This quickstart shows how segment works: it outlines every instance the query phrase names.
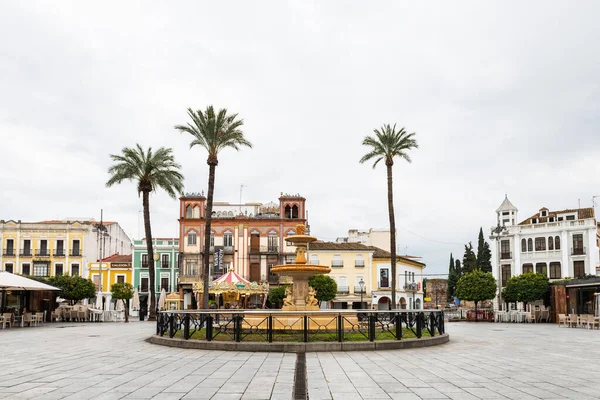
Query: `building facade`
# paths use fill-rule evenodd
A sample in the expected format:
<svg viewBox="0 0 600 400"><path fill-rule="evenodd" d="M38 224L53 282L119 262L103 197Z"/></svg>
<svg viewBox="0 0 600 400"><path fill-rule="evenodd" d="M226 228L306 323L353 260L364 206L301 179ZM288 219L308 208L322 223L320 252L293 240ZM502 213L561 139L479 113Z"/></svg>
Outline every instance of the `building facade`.
<svg viewBox="0 0 600 400"><path fill-rule="evenodd" d="M600 264L600 231L592 208L567 209L552 211L545 207L525 220L518 222L517 209L506 197L496 212L497 216L497 226L491 230L493 272L498 284L498 293L494 302L495 309L502 308L501 291L510 277L529 272L534 272L546 275L550 281L569 278L583 278L590 275L596 275Z"/></svg>
<svg viewBox="0 0 600 400"><path fill-rule="evenodd" d="M306 199L298 194L292 195L282 193L278 202L234 204L223 202L215 202L213 206L210 245L208 250L210 254L210 268L209 279L213 280L225 273L231 268L234 272L251 281L267 281L271 284L278 284L289 279L272 274L269 269L278 264L295 262L295 247L285 242L284 237L295 234L295 224L306 223ZM184 307L188 308L192 303L192 283L200 281L204 250L206 199L203 194L193 193L180 197L179 222L179 248L180 254L179 275L179 287L184 297Z"/></svg>
<svg viewBox="0 0 600 400"><path fill-rule="evenodd" d="M14 273L39 277L47 277L64 274L69 275L79 275L89 279L88 264L100 259L100 240L103 239L102 254L131 253L131 241L117 222L104 222L105 233L102 239L98 236L97 222L92 219L88 220L56 220L36 222L8 221L0 220L0 270L7 271Z"/></svg>
<svg viewBox="0 0 600 400"><path fill-rule="evenodd" d="M396 255L397 286L396 290L397 308L402 309L423 309L423 270L427 265L418 257L407 257ZM393 309L391 291L392 287L391 272L391 254L385 250L374 248L372 267L372 276L371 281L373 286L371 292L372 296L371 307L381 310Z"/></svg>
<svg viewBox="0 0 600 400"><path fill-rule="evenodd" d="M167 293L175 292L178 290L179 262L179 239L175 238L153 238L153 244L155 276L155 286L154 288L157 298L164 287ZM148 298L150 291L149 270L148 272L149 262L146 242L145 238L140 240L134 240L133 255L133 285L138 291L140 295L140 308L147 307Z"/></svg>
<svg viewBox="0 0 600 400"><path fill-rule="evenodd" d="M307 252L307 260L309 264L326 266L331 267L330 277L337 282L337 295L332 301L331 308L338 309L359 309L370 308L371 300L372 276L371 270L373 255L376 251L371 247L356 243L313 242L309 244Z"/></svg>
<svg viewBox="0 0 600 400"><path fill-rule="evenodd" d="M110 310L114 309L114 303L112 303L111 286L116 283L126 283L133 284L132 263L132 254L125 255L115 254L105 258L101 261L92 262L88 264L89 277L95 285L98 293L101 289L104 303L104 310Z"/></svg>
<svg viewBox="0 0 600 400"><path fill-rule="evenodd" d="M434 279L427 279L425 285L425 289L424 308L446 308L448 304L447 299L447 286L448 282L447 279L441 279L438 278Z"/></svg>
<svg viewBox="0 0 600 400"><path fill-rule="evenodd" d="M336 242L341 243L359 243L368 246L373 246L386 251L390 251L391 238L389 229L374 229L372 228L367 231L360 231L357 229L349 229L347 237L340 237L336 239Z"/></svg>

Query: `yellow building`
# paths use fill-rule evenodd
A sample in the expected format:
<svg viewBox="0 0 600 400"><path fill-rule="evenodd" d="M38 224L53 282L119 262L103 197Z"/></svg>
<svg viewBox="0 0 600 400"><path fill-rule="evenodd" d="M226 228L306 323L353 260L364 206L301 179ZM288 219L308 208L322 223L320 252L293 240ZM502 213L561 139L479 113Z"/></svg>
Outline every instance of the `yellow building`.
<svg viewBox="0 0 600 400"><path fill-rule="evenodd" d="M89 274L90 278L96 286L96 290L100 291L100 283L102 286L102 290L103 294L109 294L111 291L111 286L116 283L128 283L133 285L132 262L132 255L122 255L116 254L102 260L102 263L98 262L89 263ZM100 279L100 275L102 275L102 279Z"/></svg>
<svg viewBox="0 0 600 400"><path fill-rule="evenodd" d="M396 271L398 275L396 283L396 294L397 308L404 309L419 309L423 308L423 270L426 265L422 262L420 257L402 256L397 255ZM373 247L374 251L371 272L371 281L373 284L371 291L372 295L372 307L382 310L386 310L392 308L391 302L392 298L391 292L392 288L391 271L391 253L384 250Z"/></svg>
<svg viewBox="0 0 600 400"><path fill-rule="evenodd" d="M83 275L84 252L89 245L86 241L86 235L90 230L89 224L83 222L47 221L32 223L11 220L7 221L1 220L0 225L0 235L2 252L0 258L0 269L8 272L39 277L47 277L57 275Z"/></svg>
<svg viewBox="0 0 600 400"><path fill-rule="evenodd" d="M322 265L331 267L330 277L338 283L338 294L332 302L332 308L339 309L353 309L370 308L372 280L373 276L371 272L373 255L375 252L374 248L357 243L315 242L309 244L308 252L308 263L318 265Z"/></svg>

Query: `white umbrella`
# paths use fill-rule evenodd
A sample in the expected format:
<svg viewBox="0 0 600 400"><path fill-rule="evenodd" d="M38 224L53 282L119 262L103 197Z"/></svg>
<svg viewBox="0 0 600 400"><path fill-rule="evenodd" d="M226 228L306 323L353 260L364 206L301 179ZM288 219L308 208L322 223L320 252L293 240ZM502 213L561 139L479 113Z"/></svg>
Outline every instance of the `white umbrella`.
<svg viewBox="0 0 600 400"><path fill-rule="evenodd" d="M96 296L95 308L101 310L102 310L103 305L102 296L101 292L98 292Z"/></svg>
<svg viewBox="0 0 600 400"><path fill-rule="evenodd" d="M166 292L164 288L163 288L161 292L160 297L158 303L158 309L160 310L164 309L164 308L166 304Z"/></svg>
<svg viewBox="0 0 600 400"><path fill-rule="evenodd" d="M61 290L57 288L40 282L4 271L0 271L0 290L12 290L16 291L20 290L37 291L41 291L45 290L52 291L56 291Z"/></svg>
<svg viewBox="0 0 600 400"><path fill-rule="evenodd" d="M115 305L116 311L124 311L124 305L123 300L119 299L117 300L116 301L116 307Z"/></svg>
<svg viewBox="0 0 600 400"><path fill-rule="evenodd" d="M132 302L132 309L137 311L138 310L140 309L140 303L139 294L136 288L134 291Z"/></svg>

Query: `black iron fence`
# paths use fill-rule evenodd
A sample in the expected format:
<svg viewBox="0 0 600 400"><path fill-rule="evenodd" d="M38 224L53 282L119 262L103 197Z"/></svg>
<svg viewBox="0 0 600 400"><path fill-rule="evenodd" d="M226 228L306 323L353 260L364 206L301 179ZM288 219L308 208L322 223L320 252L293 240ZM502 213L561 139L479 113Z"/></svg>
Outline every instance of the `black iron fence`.
<svg viewBox="0 0 600 400"><path fill-rule="evenodd" d="M410 338L432 337L445 333L444 322L444 312L440 310L417 310L413 311L401 310L382 311L362 310L328 310L309 312L291 312L263 310L259 311L232 311L208 310L206 311L162 311L157 314L157 335L163 336L167 335L171 338L191 339L209 341L256 342L347 342L387 340L400 340Z"/></svg>

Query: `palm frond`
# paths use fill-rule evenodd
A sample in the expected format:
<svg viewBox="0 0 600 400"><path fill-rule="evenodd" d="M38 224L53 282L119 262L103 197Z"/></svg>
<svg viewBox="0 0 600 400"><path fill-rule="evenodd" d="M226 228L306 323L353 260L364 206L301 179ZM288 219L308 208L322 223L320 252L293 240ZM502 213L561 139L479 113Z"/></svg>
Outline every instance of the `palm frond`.
<svg viewBox="0 0 600 400"><path fill-rule="evenodd" d="M373 166L374 169L381 160L386 160L387 165L392 165L394 157L403 158L408 162L412 161L408 153L410 149L418 148L418 144L414 138L415 133L407 133L404 127L396 131L396 125L384 124L379 128L373 130L374 136L369 136L365 137L362 144L366 146L370 147L370 151L361 158L359 162L362 163L375 159Z"/></svg>

